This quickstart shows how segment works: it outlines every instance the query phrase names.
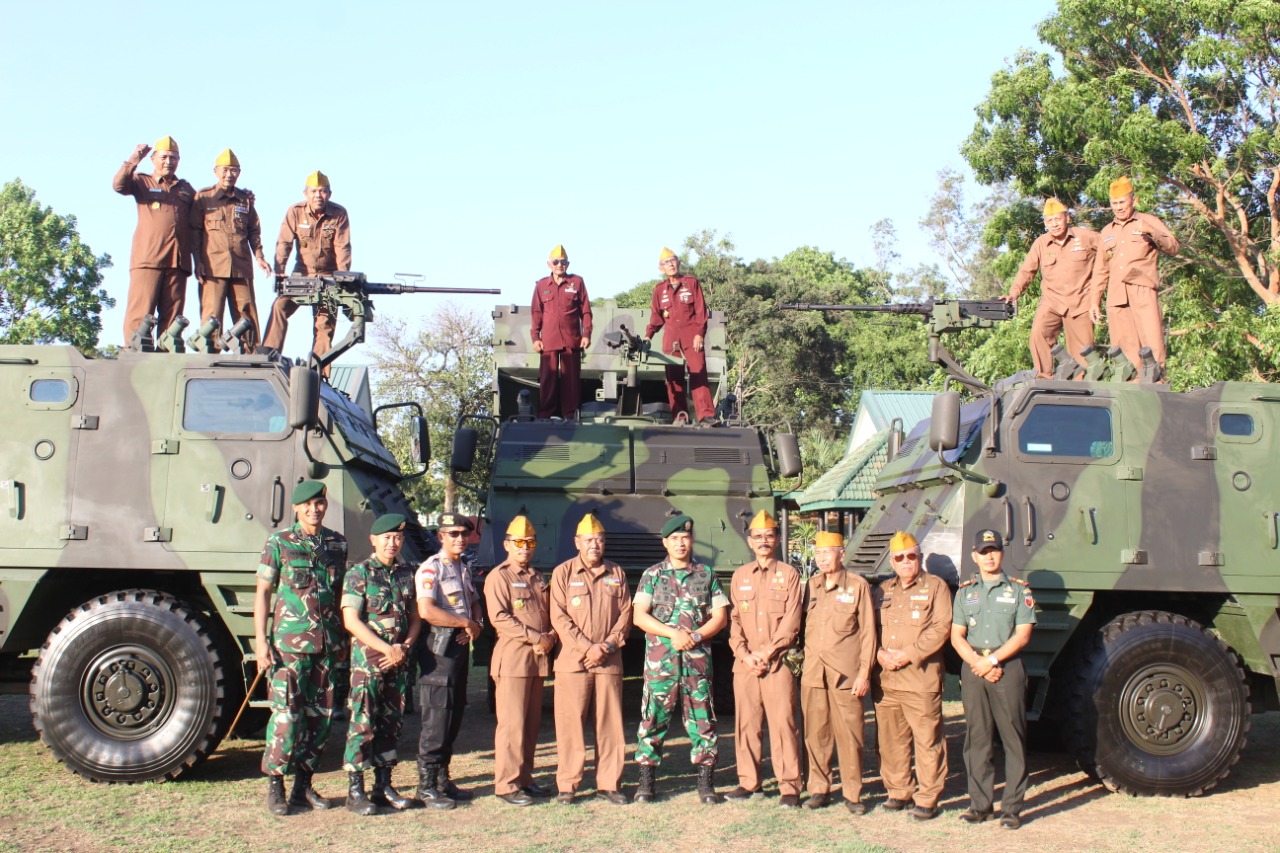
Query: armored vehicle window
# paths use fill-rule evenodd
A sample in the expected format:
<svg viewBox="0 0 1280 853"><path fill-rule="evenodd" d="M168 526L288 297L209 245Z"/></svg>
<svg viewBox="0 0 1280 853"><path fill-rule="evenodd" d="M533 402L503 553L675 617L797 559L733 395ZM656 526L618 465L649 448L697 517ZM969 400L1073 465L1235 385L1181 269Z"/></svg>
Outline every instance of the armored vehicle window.
<svg viewBox="0 0 1280 853"><path fill-rule="evenodd" d="M61 379L38 379L31 382L30 389L30 398L33 402L42 403L62 403L70 399L71 393L71 387L68 381Z"/></svg>
<svg viewBox="0 0 1280 853"><path fill-rule="evenodd" d="M1254 428L1253 419L1251 415L1240 413L1221 413L1219 420L1219 430L1223 435L1232 436L1248 436L1253 434Z"/></svg>
<svg viewBox="0 0 1280 853"><path fill-rule="evenodd" d="M1041 405L1032 408L1019 432L1019 445L1022 452L1033 455L1043 455L1098 458L1111 457L1114 452L1110 409L1091 406Z"/></svg>
<svg viewBox="0 0 1280 853"><path fill-rule="evenodd" d="M278 433L287 428L285 405L269 381L257 379L191 379L186 386L182 428L190 431L220 433Z"/></svg>

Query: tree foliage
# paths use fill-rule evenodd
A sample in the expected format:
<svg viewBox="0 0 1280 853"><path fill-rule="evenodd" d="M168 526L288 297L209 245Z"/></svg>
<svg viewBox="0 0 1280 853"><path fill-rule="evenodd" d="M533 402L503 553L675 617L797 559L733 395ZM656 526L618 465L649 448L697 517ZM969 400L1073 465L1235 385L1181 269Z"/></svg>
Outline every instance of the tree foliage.
<svg viewBox="0 0 1280 853"><path fill-rule="evenodd" d="M0 343L21 344L67 342L88 353L97 345L101 329L101 312L116 303L102 287L102 272L111 266L110 255L97 256L80 240L75 216L60 216L37 202L35 191L16 179L0 187Z"/></svg>

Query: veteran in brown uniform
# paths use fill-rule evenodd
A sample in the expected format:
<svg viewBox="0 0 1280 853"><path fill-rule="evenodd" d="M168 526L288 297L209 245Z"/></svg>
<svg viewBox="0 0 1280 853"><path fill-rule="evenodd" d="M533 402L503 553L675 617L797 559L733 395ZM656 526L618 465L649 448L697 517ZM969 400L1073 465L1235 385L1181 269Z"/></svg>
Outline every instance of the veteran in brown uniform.
<svg viewBox="0 0 1280 853"><path fill-rule="evenodd" d="M1105 292L1112 344L1120 347L1129 361L1140 371L1142 363L1139 351L1147 346L1163 372L1166 356L1162 315L1158 297L1159 283L1158 260L1160 252L1171 256L1179 254L1180 244L1166 225L1154 215L1136 212L1134 187L1128 177L1123 177L1110 184L1110 205L1115 218L1100 231L1100 244L1093 275L1091 313L1094 323L1102 322L1101 301Z"/></svg>
<svg viewBox="0 0 1280 853"><path fill-rule="evenodd" d="M550 796L551 791L533 783L534 757L541 720L544 681L550 672L549 660L557 641L550 619L549 589L541 574L530 565L536 546L536 532L529 520L521 514L510 523L503 544L509 558L489 572L484 587L485 606L498 638L490 661L490 675L494 680L497 723L495 735L495 793L498 798L517 806L531 805L536 797Z"/></svg>
<svg viewBox="0 0 1280 853"><path fill-rule="evenodd" d="M774 557L778 542L778 523L770 513L762 509L749 523L748 542L757 559L737 569L731 579L730 647L734 655L735 735L738 787L724 796L730 800L742 800L762 795L763 727L767 718L773 767L779 781L780 807L797 808L802 787L798 729L795 721L796 681L793 672L783 663L783 656L799 635L804 591L798 570Z"/></svg>
<svg viewBox="0 0 1280 853"><path fill-rule="evenodd" d="M255 353L259 337L259 325L253 284L254 262L264 273L272 270L265 258L262 246L260 222L252 194L236 186L241 173L241 164L232 149L226 149L216 158L214 171L217 183L198 192L191 210L190 221L194 240L195 272L199 282L200 318L202 322L212 317L218 320L221 328L224 303L228 306L232 327L244 316L252 325L242 338L244 353Z"/></svg>
<svg viewBox="0 0 1280 853"><path fill-rule="evenodd" d="M331 201L331 185L328 177L316 170L305 179L304 201L293 205L287 209L277 240L274 269L277 278L284 276L289 257L296 245L296 257L293 272L311 276L351 270L352 254L349 218L345 208ZM281 295L273 304L262 345L282 351L288 328L288 320L297 309L296 302ZM319 357L330 350L337 319L327 309L316 306L312 352Z"/></svg>
<svg viewBox="0 0 1280 853"><path fill-rule="evenodd" d="M623 669L620 651L632 627L632 608L625 575L619 564L604 559L606 532L599 520L590 512L579 522L574 540L579 555L555 567L551 581L551 621L560 643L554 660L558 803L572 804L582 778L586 755L584 732L588 716L594 705L597 797L619 806L629 802L620 785L625 759L625 741L622 712Z"/></svg>
<svg viewBox="0 0 1280 853"><path fill-rule="evenodd" d="M187 278L192 272L193 235L189 215L197 192L188 182L175 177L180 158L178 145L172 137L166 135L151 146L139 143L114 176L113 189L118 193L133 197L137 204L138 220L132 243L130 263L130 284L124 323L124 344L128 346L134 333L148 314L158 313L158 332L164 332L184 310ZM152 174L139 174L135 170L149 151L153 167Z"/></svg>
<svg viewBox="0 0 1280 853"><path fill-rule="evenodd" d="M805 657L801 683L801 698L805 729L805 743L809 758L806 808L822 808L829 803L832 774L831 758L833 742L838 753L845 805L852 815L864 815L867 809L861 799L864 728L863 698L869 691L871 670L875 660L876 640L870 587L865 579L843 568L843 536L833 532L818 532L815 557L820 572L809 581L804 648Z"/></svg>
<svg viewBox="0 0 1280 853"><path fill-rule="evenodd" d="M1086 362L1082 350L1094 344L1093 322L1090 315L1091 282L1100 235L1090 229L1071 226L1071 213L1059 199L1051 198L1044 204L1043 219L1046 232L1034 241L1017 274L1009 294L1000 298L1007 302L1015 302L1027 289L1038 271L1041 276L1041 295L1030 333L1029 344L1038 378L1053 378L1054 360L1051 351L1060 333L1065 329L1067 350L1082 368Z"/></svg>
<svg viewBox="0 0 1280 853"><path fill-rule="evenodd" d="M895 576L874 588L871 595L879 629L878 668L873 676L872 692L875 704L881 773L888 795L884 809L897 812L911 806L910 815L917 820L929 820L939 815L938 802L946 779L947 758L942 719L943 649L951 633L952 608L951 591L943 579L923 572L921 548L911 534L898 531L889 542L889 556ZM915 757L915 779L911 771L913 746Z"/></svg>
<svg viewBox="0 0 1280 853"><path fill-rule="evenodd" d="M699 422L711 425L718 423L707 373L705 343L709 317L702 288L698 279L691 275L680 275L680 261L673 251L664 247L660 253L659 266L663 279L655 287L651 301L650 317L644 335L644 339L651 339L660 329L664 329L662 347L664 354L681 356L685 363L665 366L667 394L673 417L687 411L687 391L693 402L695 415ZM688 389L685 382L685 367L688 371Z"/></svg>
<svg viewBox="0 0 1280 853"><path fill-rule="evenodd" d="M538 418L558 416L568 419L574 417L580 406L581 388L580 376L582 353L589 347L592 330L592 314L589 297L582 276L568 274L569 259L563 245L556 245L550 253L547 264L552 274L536 281L531 304L531 336L534 350L540 354Z"/></svg>

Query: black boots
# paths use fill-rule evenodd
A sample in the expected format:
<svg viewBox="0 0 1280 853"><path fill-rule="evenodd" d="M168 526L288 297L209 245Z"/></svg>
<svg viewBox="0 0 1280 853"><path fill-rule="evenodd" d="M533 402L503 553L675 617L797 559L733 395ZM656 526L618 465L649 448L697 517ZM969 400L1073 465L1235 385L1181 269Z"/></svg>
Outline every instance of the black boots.
<svg viewBox="0 0 1280 853"><path fill-rule="evenodd" d="M438 790L438 785L441 768L437 765L427 765L424 760L418 759L419 785L415 795L418 800L428 807L442 810L455 808L455 801Z"/></svg>
<svg viewBox="0 0 1280 853"><path fill-rule="evenodd" d="M414 799L403 797L391 784L392 767L388 766L374 767L374 784L369 795L369 800L376 805L389 807L398 810L403 810L421 807L421 803Z"/></svg>
<svg viewBox="0 0 1280 853"><path fill-rule="evenodd" d="M723 802L723 797L716 792L714 786L714 765L699 765L697 787L699 796L703 804L711 805Z"/></svg>
<svg viewBox="0 0 1280 853"><path fill-rule="evenodd" d="M652 765L642 764L639 767L639 785L633 801L640 803L648 803L653 801L656 796L655 786L656 772L656 766Z"/></svg>
<svg viewBox="0 0 1280 853"><path fill-rule="evenodd" d="M268 776L269 783L267 799L268 810L272 815L285 816L289 814L289 805L285 796L284 781L283 776Z"/></svg>
<svg viewBox="0 0 1280 853"><path fill-rule="evenodd" d="M448 765L442 765L439 770L438 787L439 792L455 801L466 802L473 799L473 794L457 787L450 778Z"/></svg>
<svg viewBox="0 0 1280 853"><path fill-rule="evenodd" d="M360 771L348 772L349 786L346 802L346 808L353 813L364 816L377 814L377 806L367 798L364 788L364 774Z"/></svg>
<svg viewBox="0 0 1280 853"><path fill-rule="evenodd" d="M305 809L325 810L330 808L331 804L328 799L321 796L313 789L312 784L313 775L311 771L300 770L296 772L294 784L289 801L290 806Z"/></svg>

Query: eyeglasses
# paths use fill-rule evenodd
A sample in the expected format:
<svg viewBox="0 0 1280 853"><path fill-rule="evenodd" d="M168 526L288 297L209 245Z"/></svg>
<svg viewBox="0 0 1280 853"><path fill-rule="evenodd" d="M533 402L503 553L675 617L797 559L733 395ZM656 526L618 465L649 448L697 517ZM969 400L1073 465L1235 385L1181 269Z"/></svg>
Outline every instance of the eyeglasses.
<svg viewBox="0 0 1280 853"><path fill-rule="evenodd" d="M777 534L769 533L763 534L754 534L749 537L751 541L759 542L776 541L778 537Z"/></svg>
<svg viewBox="0 0 1280 853"><path fill-rule="evenodd" d="M508 538L507 541L511 543L518 548L532 549L536 547L537 542L536 538Z"/></svg>
<svg viewBox="0 0 1280 853"><path fill-rule="evenodd" d="M445 531L440 531L440 534L448 538L462 538L467 535L467 531L463 530L449 530Z"/></svg>
<svg viewBox="0 0 1280 853"><path fill-rule="evenodd" d="M899 554L891 555L892 561L896 562L909 561L917 561L920 559L920 555L915 553L908 553L904 554Z"/></svg>
<svg viewBox="0 0 1280 853"><path fill-rule="evenodd" d="M570 262L566 259L553 259L550 263L554 266L568 266Z"/></svg>

